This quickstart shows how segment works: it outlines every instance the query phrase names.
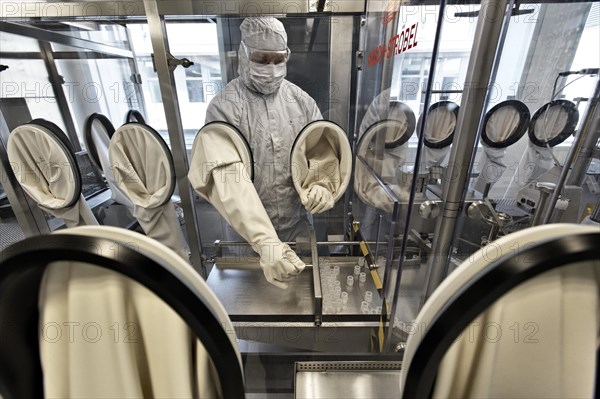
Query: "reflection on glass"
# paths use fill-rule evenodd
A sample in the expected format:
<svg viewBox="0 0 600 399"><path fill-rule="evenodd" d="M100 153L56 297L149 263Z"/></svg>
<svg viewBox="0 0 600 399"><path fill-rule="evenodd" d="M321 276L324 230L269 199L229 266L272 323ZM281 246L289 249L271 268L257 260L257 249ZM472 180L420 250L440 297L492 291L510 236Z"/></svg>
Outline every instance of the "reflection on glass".
<svg viewBox="0 0 600 399"><path fill-rule="evenodd" d="M39 59L1 58L0 64L8 66L7 70L2 71L0 77L1 82L0 93L0 98L7 99L12 99L12 101L6 101L3 108L8 113L4 116L15 123L9 123L11 129L16 127L20 124L26 123L35 118L44 118L52 120L64 129L64 123L56 99L53 85L48 80L48 73L44 63L41 59L41 55L37 55ZM16 43L20 43L22 37L14 36ZM28 46L28 40L24 39L24 47ZM39 54L39 45L35 51ZM0 33L0 37L4 37L4 33ZM10 106L15 103L15 107ZM16 106L17 101L20 105Z"/></svg>
<svg viewBox="0 0 600 399"><path fill-rule="evenodd" d="M494 106L486 115L481 138L484 153L482 157L479 177L475 185L475 189L487 196L490 189L498 180L506 168L504 161L506 152L506 148L516 143L525 133L529 125L530 115L528 108L524 103L514 100L508 100Z"/></svg>

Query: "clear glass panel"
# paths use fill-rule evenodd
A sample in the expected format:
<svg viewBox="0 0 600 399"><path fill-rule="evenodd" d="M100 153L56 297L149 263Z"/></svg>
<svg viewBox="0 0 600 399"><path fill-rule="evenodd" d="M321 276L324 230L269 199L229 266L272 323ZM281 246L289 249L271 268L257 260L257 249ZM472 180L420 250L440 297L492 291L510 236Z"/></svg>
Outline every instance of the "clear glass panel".
<svg viewBox="0 0 600 399"><path fill-rule="evenodd" d="M48 75L44 61L40 59L38 45L35 58L0 58L0 64L9 67L1 72L0 98L4 101L7 122L11 130L21 124L26 123L35 118L42 118L51 120L64 130L65 125L57 102L53 86L48 80ZM20 37L16 35L13 42L19 43ZM24 38L24 45L27 46L29 41ZM4 37L4 33L0 33L0 37ZM11 56L8 51L4 55ZM14 51L16 57L19 52ZM27 106L22 104L23 99Z"/></svg>
<svg viewBox="0 0 600 399"><path fill-rule="evenodd" d="M40 19L18 24L7 23L5 27L8 32L12 30L20 34L0 32L0 39L3 43L0 64L8 66L0 77L2 85L0 94L2 113L10 130L35 118L42 118L54 123L63 131L72 142L83 179L82 192L86 199L93 198L90 203L99 221L121 226L128 226L133 221L124 208L114 212L101 204L111 198L106 183L100 172L91 163L85 148L83 137L84 124L88 116L94 113L104 113L117 128L123 123L128 110L133 108L143 111L143 103L137 93L139 89L131 79L135 76L134 59L127 57L129 44L124 26L87 21L79 23ZM51 230L62 227L63 221L46 215ZM79 32L76 36L87 40L79 41L64 35L71 30ZM95 35L90 29L92 24L101 34Z"/></svg>
<svg viewBox="0 0 600 399"><path fill-rule="evenodd" d="M574 144L576 135L587 134L581 130L585 112L598 80L597 69L600 62L600 29L598 19L599 3L568 2L570 4L534 4L521 7L524 14L512 15L492 91L485 111L490 115L507 100L519 100L523 109L511 117L498 111L495 119L490 117L482 133L483 137L476 155L473 178L467 198L483 195L489 200L482 208L483 214L479 212L463 217L463 227L457 246L459 260L498 237L543 222L547 207L544 198L551 198L554 187L566 165L567 156ZM550 222L578 223L593 211L600 195L596 172L588 171L583 181L567 181ZM530 118L531 124L521 133L522 137L506 141L507 146L503 148L491 147L485 141L485 137L501 134L503 128L507 136L519 130L516 126L519 118Z"/></svg>
<svg viewBox="0 0 600 399"><path fill-rule="evenodd" d="M5 32L0 33L0 47L2 52L39 52L39 43L37 40Z"/></svg>
<svg viewBox="0 0 600 399"><path fill-rule="evenodd" d="M82 147L84 146L83 137L83 127L88 116L95 112L106 115L117 129L125 121L125 116L130 109L136 109L138 105L134 84L130 79L132 72L130 60L124 59L87 59L65 60L58 59L56 63L60 74L65 80L64 88Z"/></svg>

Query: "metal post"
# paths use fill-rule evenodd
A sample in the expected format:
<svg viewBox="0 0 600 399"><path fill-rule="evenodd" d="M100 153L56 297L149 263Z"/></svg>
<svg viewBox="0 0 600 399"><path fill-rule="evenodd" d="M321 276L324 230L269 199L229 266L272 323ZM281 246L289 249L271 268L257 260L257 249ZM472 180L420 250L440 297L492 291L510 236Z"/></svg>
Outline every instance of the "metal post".
<svg viewBox="0 0 600 399"><path fill-rule="evenodd" d="M52 86L56 101L59 107L62 118L66 128L66 133L70 140L75 152L81 151L81 146L79 138L77 134L77 129L69 106L69 102L64 92L62 85L64 83L64 79L59 73L55 61L50 43L43 41L39 41L40 51L49 75L49 79Z"/></svg>
<svg viewBox="0 0 600 399"><path fill-rule="evenodd" d="M585 178L587 169L588 169L593 152L596 147L597 143L600 138L600 79L598 79L595 88L593 96L589 100L583 119L579 134L582 138L582 145L567 181L567 185L581 186Z"/></svg>
<svg viewBox="0 0 600 399"><path fill-rule="evenodd" d="M585 111L582 124L575 140L570 149L564 164L554 192L550 200L547 205L542 224L546 224L550 222L560 195L562 194L568 175L569 179L567 184L581 186L591 159L592 153L600 135L600 79L597 79L593 95L590 99ZM573 170L569 169L573 164ZM575 164L573 163L577 157Z"/></svg>
<svg viewBox="0 0 600 399"><path fill-rule="evenodd" d="M169 70L167 55L169 50L164 19L158 12L157 0L144 0L144 5L146 10L154 55L154 61L156 66L165 113L173 157L178 188L186 218L186 230L191 253L191 264L202 273L203 278L207 277L206 269L202 261L202 250L200 233L198 229L196 210L194 200L194 194L187 176L189 168L180 112L179 108L174 76Z"/></svg>
<svg viewBox="0 0 600 399"><path fill-rule="evenodd" d="M432 255L429 260L427 281L426 296L428 298L444 278L457 223L459 212L469 177L470 163L475 151L492 71L498 58L496 54L503 26L505 11L509 2L505 0L490 0L482 2L466 77L462 100L457 122L455 139L453 143L448 167L444 184L444 201L442 214L436 226L432 250ZM506 19L505 33L510 17Z"/></svg>

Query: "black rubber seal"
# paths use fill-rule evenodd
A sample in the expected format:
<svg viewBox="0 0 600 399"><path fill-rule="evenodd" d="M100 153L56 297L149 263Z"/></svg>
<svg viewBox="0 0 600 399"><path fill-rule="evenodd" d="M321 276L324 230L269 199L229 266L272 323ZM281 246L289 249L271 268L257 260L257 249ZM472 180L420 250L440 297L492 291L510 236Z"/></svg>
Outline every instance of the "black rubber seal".
<svg viewBox="0 0 600 399"><path fill-rule="evenodd" d="M439 149L447 147L451 145L456 129L457 124L455 124L454 130L443 140L436 142L429 141L426 136L424 139L424 143L428 148ZM441 101L433 104L429 107L428 114L434 110L438 108L444 108L448 111L454 113L456 120L458 120L458 115L460 107L456 103L449 101ZM419 123L421 123L422 119L420 116Z"/></svg>
<svg viewBox="0 0 600 399"><path fill-rule="evenodd" d="M530 113L528 107L523 102L516 100L508 100L500 103L493 107L486 115L484 121L484 126L481 138L486 145L492 148L505 148L511 146L521 139L521 138L526 132L530 122ZM519 113L519 121L517 126L505 141L497 142L491 140L487 134L487 122L494 113L505 107L512 107Z"/></svg>
<svg viewBox="0 0 600 399"><path fill-rule="evenodd" d="M104 115L97 113L92 113L86 120L84 127L84 140L90 159L95 167L100 171L103 171L96 147L92 138L93 126L95 121L101 122L100 123L103 128L109 139L113 136L115 129L113 125L108 118Z"/></svg>
<svg viewBox="0 0 600 399"><path fill-rule="evenodd" d="M43 374L40 361L38 339L39 325L38 301L40 283L46 266L54 261L64 265L68 262L82 262L115 271L140 283L153 292L179 314L202 343L214 364L220 383L220 387L224 398L244 398L244 380L235 349L222 324L205 301L188 288L185 280L173 274L153 259L117 241L102 238L74 235L48 235L28 238L10 246L0 254L0 325L5 333L0 341L0 394L6 399L43 398ZM98 248L115 245L119 244L119 251L99 253Z"/></svg>
<svg viewBox="0 0 600 399"><path fill-rule="evenodd" d="M457 338L471 322L492 304L506 293L522 283L551 270L575 263L600 259L600 233L589 233L562 237L540 243L519 252L517 256L510 254L503 256L476 275L452 296L433 318L417 347L411 363L403 365L406 378L403 395L403 399L419 399L431 397L438 369L444 355Z"/></svg>
<svg viewBox="0 0 600 399"><path fill-rule="evenodd" d="M131 109L127 112L126 116L125 123L134 122L138 122L143 124L147 124L143 116L139 111Z"/></svg>
<svg viewBox="0 0 600 399"><path fill-rule="evenodd" d="M528 133L529 138L532 143L537 146L546 148L548 146L553 147L562 143L570 136L574 134L579 118L579 112L576 106L573 102L567 100L559 99L547 103L537 110L531 120L530 127ZM567 121L561 132L556 136L548 141L542 141L537 138L535 134L535 125L537 120L544 115L545 112L551 107L556 105L560 106L567 114Z"/></svg>

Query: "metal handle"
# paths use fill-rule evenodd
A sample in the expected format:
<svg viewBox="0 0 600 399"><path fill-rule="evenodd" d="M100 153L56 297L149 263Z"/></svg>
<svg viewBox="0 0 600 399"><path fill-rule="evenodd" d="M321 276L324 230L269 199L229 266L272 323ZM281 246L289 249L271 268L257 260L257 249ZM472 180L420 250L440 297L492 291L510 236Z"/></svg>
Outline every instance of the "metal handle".
<svg viewBox="0 0 600 399"><path fill-rule="evenodd" d="M167 58L170 72L173 72L176 68L176 67L180 65L184 67L184 68L188 68L193 65L195 63L186 58L178 59L176 58L171 54L167 52Z"/></svg>

